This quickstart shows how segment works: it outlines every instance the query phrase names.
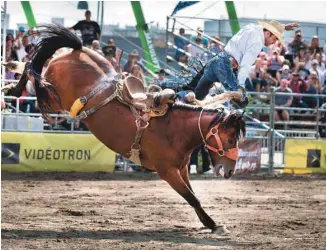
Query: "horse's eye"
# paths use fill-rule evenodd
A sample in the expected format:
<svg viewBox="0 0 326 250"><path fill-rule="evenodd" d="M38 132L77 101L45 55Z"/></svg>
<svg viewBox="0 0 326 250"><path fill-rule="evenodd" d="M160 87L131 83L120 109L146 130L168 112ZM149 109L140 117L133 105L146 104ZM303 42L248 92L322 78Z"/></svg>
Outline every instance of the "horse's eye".
<svg viewBox="0 0 326 250"><path fill-rule="evenodd" d="M228 139L228 142L233 145L234 141L232 139Z"/></svg>

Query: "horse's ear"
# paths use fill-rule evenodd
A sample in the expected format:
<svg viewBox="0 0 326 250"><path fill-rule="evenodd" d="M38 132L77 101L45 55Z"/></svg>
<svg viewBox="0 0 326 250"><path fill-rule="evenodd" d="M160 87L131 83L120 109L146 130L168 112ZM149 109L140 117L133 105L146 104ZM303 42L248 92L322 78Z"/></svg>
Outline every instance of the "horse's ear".
<svg viewBox="0 0 326 250"><path fill-rule="evenodd" d="M241 115L238 116L236 120L240 120L244 117L245 111L243 111Z"/></svg>

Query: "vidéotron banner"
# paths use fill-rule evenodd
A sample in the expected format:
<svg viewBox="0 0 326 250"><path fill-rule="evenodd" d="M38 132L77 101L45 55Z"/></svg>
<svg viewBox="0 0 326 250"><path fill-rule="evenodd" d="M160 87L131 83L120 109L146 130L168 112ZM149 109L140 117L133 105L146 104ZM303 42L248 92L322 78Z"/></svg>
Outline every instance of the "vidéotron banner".
<svg viewBox="0 0 326 250"><path fill-rule="evenodd" d="M72 171L89 172L98 171L113 172L115 165L115 160L116 154L101 143L91 134L57 134L35 133L1 132L1 143L2 147L1 158L2 170L18 172L27 171Z"/></svg>
<svg viewBox="0 0 326 250"><path fill-rule="evenodd" d="M285 146L285 166L284 173L296 173L300 174L309 173L326 173L326 140L316 140L294 139L287 139Z"/></svg>

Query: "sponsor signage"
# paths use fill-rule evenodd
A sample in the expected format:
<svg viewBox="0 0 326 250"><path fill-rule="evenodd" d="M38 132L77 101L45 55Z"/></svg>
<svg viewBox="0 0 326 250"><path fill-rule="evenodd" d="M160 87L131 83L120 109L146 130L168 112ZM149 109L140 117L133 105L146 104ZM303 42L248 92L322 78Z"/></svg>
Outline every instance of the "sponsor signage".
<svg viewBox="0 0 326 250"><path fill-rule="evenodd" d="M2 170L13 171L80 171L84 172L93 171L100 171L113 172L115 164L115 153L109 149L100 142L91 134L57 134L35 133L3 132L1 144L2 145L1 158Z"/></svg>

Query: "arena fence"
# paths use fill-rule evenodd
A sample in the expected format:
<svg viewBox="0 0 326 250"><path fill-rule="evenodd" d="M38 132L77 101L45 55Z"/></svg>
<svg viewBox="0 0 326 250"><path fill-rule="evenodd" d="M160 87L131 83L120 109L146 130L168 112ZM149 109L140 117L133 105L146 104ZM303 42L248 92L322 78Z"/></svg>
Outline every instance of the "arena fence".
<svg viewBox="0 0 326 250"><path fill-rule="evenodd" d="M258 92L249 92L251 103L246 107L247 127L247 133L246 138L259 140L260 154L260 163L262 171L272 171L276 169L284 169L286 157L285 154L285 147L287 139L312 139L317 141L320 136L321 129L326 127L326 123L320 121L325 114L326 110L320 109L318 104L314 109L306 109L291 107L281 109L290 111L290 117L299 118L297 120L275 122L274 112L280 108L275 105L275 95L284 95L284 93L276 93L272 91L268 93ZM90 132L84 127L78 127L75 122L68 123L65 119L66 115L54 113L49 115L55 119L56 124L48 124L42 118L40 113L28 113L21 111L21 104L20 100L27 100L36 101L36 97L22 97L18 98L10 96L2 96L7 104L8 110L2 112L2 131L7 132L26 132L31 133L36 132L47 133L70 134L89 134ZM130 166L136 166L126 159L117 155L116 165L118 165L122 171L126 171ZM326 97L326 95L285 94L295 96L305 96L317 98L318 103ZM309 121L305 120L308 118L312 120Z"/></svg>

